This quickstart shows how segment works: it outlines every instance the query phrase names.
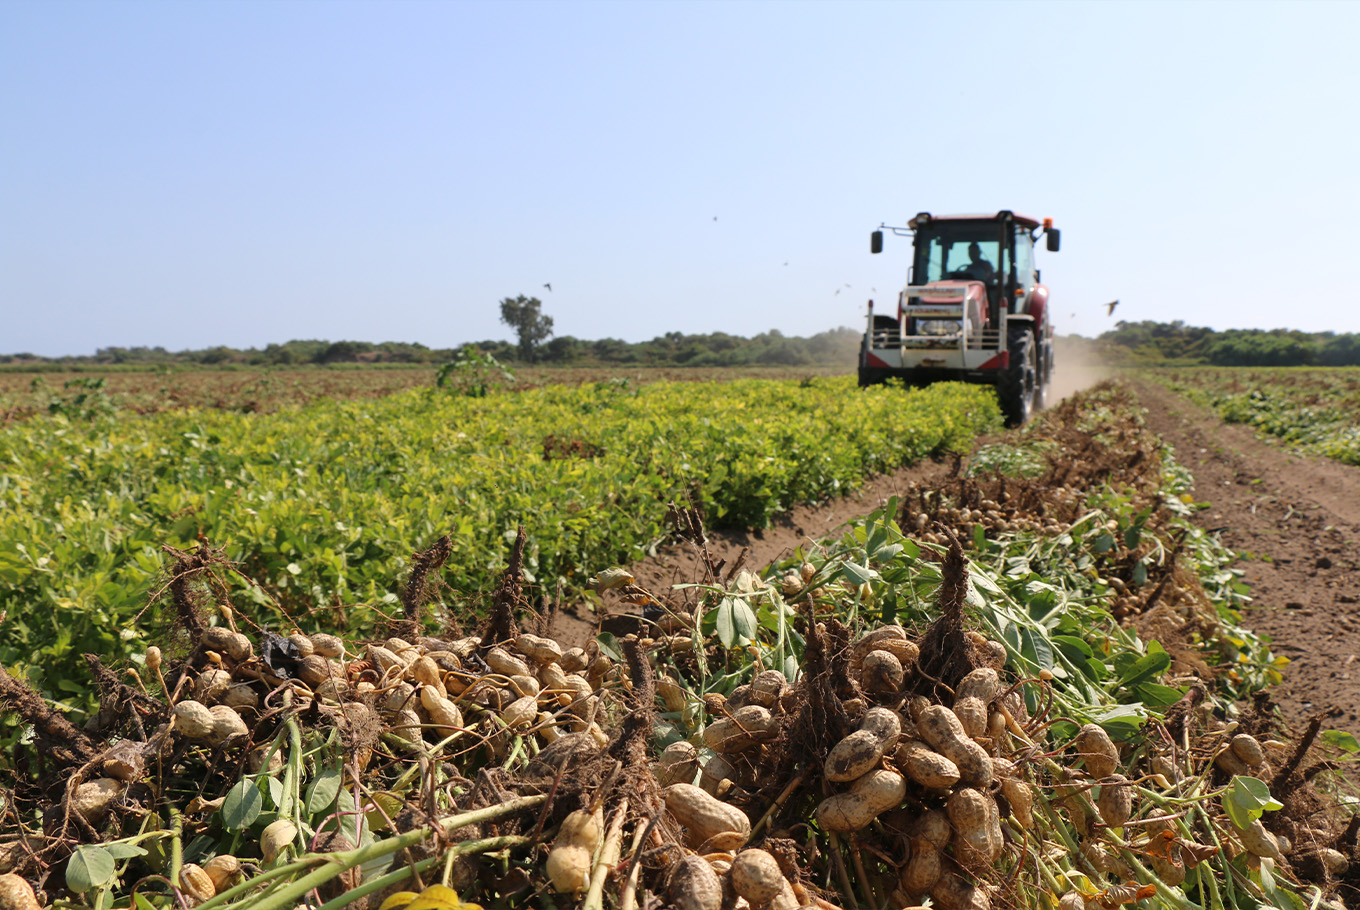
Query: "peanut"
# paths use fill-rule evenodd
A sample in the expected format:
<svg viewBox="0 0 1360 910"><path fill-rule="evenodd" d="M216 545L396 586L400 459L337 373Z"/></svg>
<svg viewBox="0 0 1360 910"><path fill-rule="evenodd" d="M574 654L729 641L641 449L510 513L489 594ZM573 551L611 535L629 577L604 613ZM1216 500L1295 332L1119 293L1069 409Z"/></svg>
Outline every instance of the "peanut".
<svg viewBox="0 0 1360 910"><path fill-rule="evenodd" d="M1085 724L1076 736L1075 745L1080 758L1085 760L1087 769L1094 778L1103 778L1113 774L1118 766L1118 752L1105 730L1096 724Z"/></svg>
<svg viewBox="0 0 1360 910"><path fill-rule="evenodd" d="M1265 753L1260 743L1251 735L1243 733L1233 737L1230 744L1231 751L1247 765L1253 767L1261 765L1265 760Z"/></svg>
<svg viewBox="0 0 1360 910"><path fill-rule="evenodd" d="M999 673L990 667L983 667L973 671L966 675L960 682L955 692L956 700L969 697L976 697L986 704L990 704L997 696L1000 688Z"/></svg>
<svg viewBox="0 0 1360 910"><path fill-rule="evenodd" d="M1134 791L1127 778L1118 774L1110 774L1104 780L1097 802L1097 807L1104 823L1111 827L1122 827L1130 818L1134 803Z"/></svg>
<svg viewBox="0 0 1360 910"><path fill-rule="evenodd" d="M112 804L124 788L124 782L113 778L98 778L79 785L70 799L70 809L91 825L97 824L106 815Z"/></svg>
<svg viewBox="0 0 1360 910"><path fill-rule="evenodd" d="M850 790L827 798L817 807L816 816L823 827L833 832L848 832L862 829L881 813L901 803L906 793L906 780L899 772L883 769L868 772L852 784Z"/></svg>
<svg viewBox="0 0 1360 910"><path fill-rule="evenodd" d="M232 707L225 705L215 705L209 711L213 719L213 725L209 740L212 745L221 746L239 737L249 736L249 730L240 716Z"/></svg>
<svg viewBox="0 0 1360 910"><path fill-rule="evenodd" d="M671 870L667 884L667 896L672 906L679 910L720 910L723 904L723 887L716 871L703 857L691 854L680 860Z"/></svg>
<svg viewBox="0 0 1360 910"><path fill-rule="evenodd" d="M955 832L954 842L956 855L966 861L979 861L990 864L998 858L1004 845L996 802L991 796L976 789L965 787L954 792L948 799L946 808Z"/></svg>
<svg viewBox="0 0 1360 910"><path fill-rule="evenodd" d="M692 783L698 767L698 753L694 745L687 741L677 741L669 744L663 751L657 763L656 774L659 785L664 788L674 783Z"/></svg>
<svg viewBox="0 0 1360 910"><path fill-rule="evenodd" d="M907 894L915 897L928 893L938 880L941 873L941 861L939 851L932 842L923 838L914 838L911 842L911 857L899 876L900 885Z"/></svg>
<svg viewBox="0 0 1360 910"><path fill-rule="evenodd" d="M767 708L756 705L747 705L728 716L718 719L706 727L703 734L705 744L716 752L728 753L741 751L759 743L772 739L778 734L778 722Z"/></svg>
<svg viewBox="0 0 1360 910"><path fill-rule="evenodd" d="M515 649L523 655L538 664L549 663L560 663L563 653L561 646L555 640L525 633L518 636L514 644Z"/></svg>
<svg viewBox="0 0 1360 910"><path fill-rule="evenodd" d="M754 906L765 906L788 887L788 883L778 863L770 853L764 850L753 848L742 851L733 860L728 879L737 895L744 898Z"/></svg>
<svg viewBox="0 0 1360 910"><path fill-rule="evenodd" d="M241 872L241 864L238 858L230 854L219 854L206 861L202 865L203 870L209 877L213 884L215 892L222 892L232 885Z"/></svg>
<svg viewBox="0 0 1360 910"><path fill-rule="evenodd" d="M956 700L952 710L959 719L967 736L974 738L986 735L989 717L986 703L981 699L975 696L965 696Z"/></svg>
<svg viewBox="0 0 1360 910"><path fill-rule="evenodd" d="M901 721L896 713L886 708L877 707L867 710L860 723L859 729L845 737L830 750L825 761L825 775L828 780L840 782L852 781L862 776L878 764L884 754L897 740L901 731Z"/></svg>
<svg viewBox="0 0 1360 910"><path fill-rule="evenodd" d="M860 676L860 683L866 692L880 694L895 693L901 690L905 679L905 672L900 660L893 654L885 650L876 649L871 651L863 658Z"/></svg>
<svg viewBox="0 0 1360 910"><path fill-rule="evenodd" d="M985 891L967 881L955 873L946 871L942 873L935 885L929 892L934 903L943 910L990 910L990 900Z"/></svg>
<svg viewBox="0 0 1360 910"><path fill-rule="evenodd" d="M273 863L294 841L297 835L297 828L292 822L286 819L277 819L266 827L259 838L263 860L265 864Z"/></svg>
<svg viewBox="0 0 1360 910"><path fill-rule="evenodd" d="M20 875L13 873L0 874L0 907L4 910L40 910L40 906L31 885Z"/></svg>
<svg viewBox="0 0 1360 910"><path fill-rule="evenodd" d="M204 902L215 896L216 888L211 878L203 868L193 863L185 863L180 868L179 888L186 899L186 903L191 907Z"/></svg>
<svg viewBox="0 0 1360 910"><path fill-rule="evenodd" d="M972 786L985 786L991 782L993 775L991 759L983 748L968 737L957 715L951 709L938 705L928 705L920 710L917 720L917 728L928 744L957 766L962 783Z"/></svg>
<svg viewBox="0 0 1360 910"><path fill-rule="evenodd" d="M215 720L206 705L194 700L183 700L174 705L172 722L173 728L192 741L206 741L211 737Z"/></svg>
<svg viewBox="0 0 1360 910"><path fill-rule="evenodd" d="M960 780L959 768L947 758L931 749L923 742L916 740L904 740L898 747L893 757L893 764L914 782L929 789L940 790L948 790Z"/></svg>
<svg viewBox="0 0 1360 910"><path fill-rule="evenodd" d="M546 870L554 889L559 892L577 894L585 891L588 887L595 853L599 846L603 835L603 808L598 806L593 813L578 809L569 814L562 824L548 856Z"/></svg>
<svg viewBox="0 0 1360 910"><path fill-rule="evenodd" d="M697 845L720 833L734 831L746 836L750 835L750 821L745 814L738 809L719 800L702 789L691 784L677 783L665 788L663 794L667 808L682 825L689 829L691 840Z"/></svg>

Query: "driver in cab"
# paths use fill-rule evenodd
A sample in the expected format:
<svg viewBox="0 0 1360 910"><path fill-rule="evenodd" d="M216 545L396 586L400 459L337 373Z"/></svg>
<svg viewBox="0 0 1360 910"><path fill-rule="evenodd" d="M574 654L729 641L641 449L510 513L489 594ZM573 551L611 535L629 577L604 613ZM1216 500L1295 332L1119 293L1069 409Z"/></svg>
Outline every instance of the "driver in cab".
<svg viewBox="0 0 1360 910"><path fill-rule="evenodd" d="M981 249L977 242L971 242L968 247L968 253L970 261L961 271L971 279L989 282L995 277L995 270L991 263L982 257Z"/></svg>

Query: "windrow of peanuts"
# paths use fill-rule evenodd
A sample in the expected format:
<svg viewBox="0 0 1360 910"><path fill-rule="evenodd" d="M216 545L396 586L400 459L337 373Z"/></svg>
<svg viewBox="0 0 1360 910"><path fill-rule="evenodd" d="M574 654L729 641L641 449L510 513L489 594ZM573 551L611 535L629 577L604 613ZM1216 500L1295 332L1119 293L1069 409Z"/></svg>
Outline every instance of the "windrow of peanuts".
<svg viewBox="0 0 1360 910"><path fill-rule="evenodd" d="M1070 743L1047 743L1041 717L1031 718L1023 693L1042 697L1050 679L1006 680L1006 646L967 632L974 668L941 695L921 696L920 644L900 625L868 630L839 656L853 685L840 704L855 729L789 780L769 780L811 687L776 670L761 670L726 697L698 692L674 666L697 641L681 623L670 634L638 641L656 668L657 708L676 719L682 738L667 745L651 768L679 843L650 852L642 884L681 910L789 910L837 907L847 888L871 894L881 906L977 910L1016 902L1014 888L1029 886L1060 892L1062 909L1116 905L1180 883L1219 847L1196 841L1174 813L1146 812L1137 824L1139 784L1169 791L1193 769L1153 753L1138 780L1122 774L1120 752L1102 727L1087 723ZM270 719L307 710L341 729L377 728L383 734L358 748L352 760L364 769L378 749L436 758L469 777L509 755L542 756L568 739L598 753L621 723L633 680L596 646L566 649L549 638L521 632L489 648L481 637L390 639L353 648L328 634L271 636L260 655L250 637L223 625L205 629L185 669L166 682L161 652L149 648L144 663L164 692L169 716L145 743L124 738L102 754L98 769L73 777L66 803L85 825L104 829L126 806L128 791L171 755L243 755L250 773L271 773L283 764L286 747ZM640 860L606 844L606 796L567 813L538 861L559 906L571 906L590 888L603 863L618 871ZM240 857L223 852L183 864L174 886L184 906L194 906L270 867L317 848L317 832L283 817L268 824ZM1225 774L1265 775L1271 750L1284 748L1220 726L1202 753ZM1281 862L1291 846L1254 821L1246 830L1222 824L1220 841L1233 851ZM9 903L6 894L29 886L13 874L0 876L0 910L37 908L31 889ZM1082 891L1055 877L1033 880L1035 863L1058 872L1077 868L1099 886ZM188 810L211 814L223 805L220 795ZM344 879L349 888L362 883L357 867Z"/></svg>
<svg viewBox="0 0 1360 910"><path fill-rule="evenodd" d="M803 818L787 811L776 814L752 792L770 793L762 772L777 760L772 750L784 745L796 691L778 670L764 670L720 704L709 698L717 717L692 737L668 744L654 767L668 810L684 826L687 855L670 870L666 894L672 906L697 910L789 910L828 906L809 880L809 868L791 861L784 847L800 828L827 837L802 856L821 856L827 879L832 877L824 855L844 850L855 859L839 890L855 890L871 905L915 909L926 900L943 910L984 910L994 905L1033 906L1040 892L1052 893L1063 909L1120 906L1181 885L1198 864L1220 852L1282 863L1291 845L1255 821L1240 829L1215 812L1211 832L1194 831L1181 813L1152 805L1139 812L1140 785L1173 794L1179 783L1213 763L1222 775L1268 776L1267 751L1288 752L1284 742L1263 743L1205 715L1200 720L1219 729L1198 744L1196 759L1171 760L1172 750L1146 750L1140 761L1151 766L1135 779L1108 733L1099 724L1084 723L1070 743L1046 743L1044 725L1029 717L1020 686L1003 681L1006 647L975 632L966 633L979 664L944 696L951 704L909 693L921 652L905 628L889 625L865 633L848 649L848 670L859 691L842 704L858 727L826 751L819 767L801 781L814 796ZM671 713L686 712L684 686L663 675L657 689ZM770 823L764 834L782 849L766 849L753 834L752 817ZM1345 856L1327 849L1321 859L1337 874L1345 868ZM1052 678L1043 673L1025 684L1041 694Z"/></svg>
<svg viewBox="0 0 1360 910"><path fill-rule="evenodd" d="M243 753L249 773L277 773L284 766L286 746L275 740L278 718L310 711L341 730L381 730L352 755L358 769L368 767L376 748L460 762L467 774L505 757L516 737L536 756L553 743L570 738L597 750L610 740L602 726L613 703L610 693L622 676L614 663L592 643L590 649L562 648L555 640L526 633L489 648L476 636L450 641L420 636L413 643L395 637L357 647L353 653L343 639L326 633L272 636L264 659L248 636L224 625L206 627L183 672L171 674L159 647L147 650L144 664L167 699L167 718L145 741L121 739L99 756L96 766L72 778L65 800L70 812L91 829L109 829L121 813L136 811L129 793L152 772L189 774L189 763L168 770L160 760L172 755L208 760ZM222 853L182 867L175 888L186 907L201 904L255 872L317 847L310 832L281 817L259 831L255 849L239 857ZM29 910L38 906L31 887L19 875L0 875L0 910ZM224 798L197 799L188 812L220 811ZM561 855L555 853L548 868L561 870ZM359 884L357 868L347 882Z"/></svg>

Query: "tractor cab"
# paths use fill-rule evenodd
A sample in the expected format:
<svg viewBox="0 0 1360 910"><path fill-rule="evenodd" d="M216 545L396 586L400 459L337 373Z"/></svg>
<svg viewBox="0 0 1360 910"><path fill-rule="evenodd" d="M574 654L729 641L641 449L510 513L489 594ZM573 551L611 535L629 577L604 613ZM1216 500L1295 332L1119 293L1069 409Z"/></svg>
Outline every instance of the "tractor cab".
<svg viewBox="0 0 1360 910"><path fill-rule="evenodd" d="M967 215L935 216L922 212L908 222L908 230L913 236L914 255L908 278L908 288L944 281L982 282L987 298L986 325L998 326L1002 309L1011 314L1025 311L1032 295L1039 284L1039 274L1034 265L1035 233L1042 227L1039 221L1006 211L992 215ZM1044 223L1049 250L1058 250L1059 231Z"/></svg>

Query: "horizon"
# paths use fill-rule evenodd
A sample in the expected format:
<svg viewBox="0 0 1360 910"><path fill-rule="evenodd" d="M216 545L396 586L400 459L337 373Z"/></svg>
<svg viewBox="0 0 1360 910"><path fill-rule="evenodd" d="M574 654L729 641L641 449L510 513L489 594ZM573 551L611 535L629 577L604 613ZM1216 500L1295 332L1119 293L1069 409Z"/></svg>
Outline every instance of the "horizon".
<svg viewBox="0 0 1360 910"><path fill-rule="evenodd" d="M1345 42L1360 24L1360 4L1268 2L1236 7L1126 3L611 3L219 2L29 2L0 4L0 104L9 127L0 137L0 304L8 314L0 348L54 358L110 347L263 348L280 338L416 336L433 349L513 336L497 318L500 298L536 295L561 336L642 342L667 333L806 336L862 323L867 298L889 306L905 281L909 243L891 237L882 256L868 255L868 234L882 223L901 224L914 212L1018 211L1056 219L1064 250L1039 254L1058 333L1093 339L1116 326L1104 304L1119 298L1121 319L1271 331L1285 311L1300 332L1360 332L1360 300L1307 275L1347 263L1360 238L1346 202L1360 197L1360 178L1348 159L1358 128L1343 112L1360 71ZM957 64L972 56L1015 62L1002 70Z"/></svg>

